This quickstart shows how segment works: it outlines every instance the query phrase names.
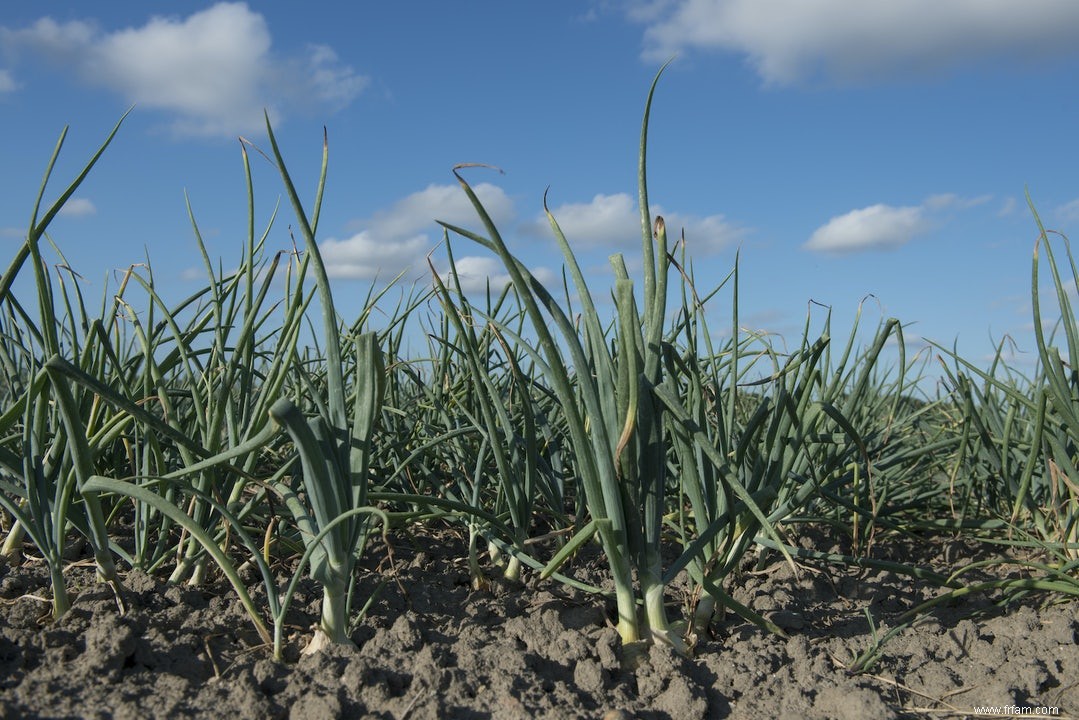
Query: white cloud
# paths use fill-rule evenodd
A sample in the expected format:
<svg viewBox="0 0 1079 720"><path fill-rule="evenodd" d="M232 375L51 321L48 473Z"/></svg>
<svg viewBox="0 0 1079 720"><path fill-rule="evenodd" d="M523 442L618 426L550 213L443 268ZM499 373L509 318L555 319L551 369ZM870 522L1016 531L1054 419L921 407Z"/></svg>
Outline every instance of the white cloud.
<svg viewBox="0 0 1079 720"><path fill-rule="evenodd" d="M860 80L879 75L937 72L986 58L1005 58L1010 62L1076 54L1074 39L1079 28L1079 4L1071 0L945 0L905 0L901 2L866 2L862 0L681 0L675 3L646 3L629 12L629 17L647 22L644 57L659 61L688 48L716 49L746 54L766 83L789 84L821 74L839 80Z"/></svg>
<svg viewBox="0 0 1079 720"><path fill-rule="evenodd" d="M284 108L324 105L337 109L349 103L366 85L367 79L339 62L333 50L320 44L308 47L305 56L281 58L271 53L272 38L264 17L243 3L222 2L184 18L155 16L143 26L102 33L93 23L75 20L61 24L46 17L23 29L0 28L0 40L18 55L43 56L77 73L83 82L116 92L128 102L174 114L170 127L175 133L189 135L232 135L261 129L263 108L269 109L272 117L281 118Z"/></svg>
<svg viewBox="0 0 1079 720"><path fill-rule="evenodd" d="M589 203L567 203L550 209L571 247L610 247L633 251L641 245L641 223L639 211L633 199L626 192L612 195L598 194ZM670 243L680 240L683 228L688 246L696 252L717 252L736 242L746 232L727 221L723 215L698 216L676 213L666 213L660 205L649 205L654 215L664 215ZM546 215L541 215L523 227L526 233L537 235L552 235Z"/></svg>
<svg viewBox="0 0 1079 720"><path fill-rule="evenodd" d="M466 228L480 228L476 212L458 185L429 185L365 219L351 223L355 234L343 239L326 239L320 246L329 273L336 277L362 279L391 278L402 272L411 279L419 278L429 272L425 258L441 240L441 230L435 220ZM628 194L599 195L587 203L567 203L551 210L574 248L617 248L634 251L640 246L640 218L634 202ZM704 217L671 213L665 215L671 245L679 240L684 226L691 252L713 252L727 247L746 231L729 223L720 214ZM489 279L493 288L501 289L509 280L505 270L495 258L463 255L456 259L459 276L466 291L482 291ZM497 227L505 233L514 225L515 211L513 200L500 188L488 182L472 187ZM534 237L552 237L545 214L517 227L518 231ZM531 270L542 283L556 282L557 276L547 268ZM436 259L439 271L445 277L444 263ZM662 213L662 208L654 206L656 213ZM454 248L470 247L459 243Z"/></svg>
<svg viewBox="0 0 1079 720"><path fill-rule="evenodd" d="M925 233L946 218L948 211L966 210L987 204L994 198L989 194L969 198L949 193L930 196L921 205L900 207L878 204L855 210L832 218L814 232L803 248L811 251L835 253L849 253L898 247Z"/></svg>
<svg viewBox="0 0 1079 720"><path fill-rule="evenodd" d="M896 207L879 204L855 210L833 218L815 231L803 247L812 251L847 253L867 250L897 247L907 243L915 236L926 231L929 225L924 207Z"/></svg>
<svg viewBox="0 0 1079 720"><path fill-rule="evenodd" d="M343 240L328 239L320 244L320 251L330 276L336 277L369 280L379 276L384 280L390 280L400 272L419 267L417 260L421 260L434 248L429 236L421 235L410 237L380 237L369 231L363 231Z"/></svg>
<svg viewBox="0 0 1079 720"><path fill-rule="evenodd" d="M410 195L397 202L388 210L378 212L370 220L360 223L381 235L399 237L435 227L434 221L439 220L463 227L478 224L478 215L460 186L431 184L423 190ZM509 222L514 216L513 202L500 187L488 183L480 183L472 188L497 226L501 226Z"/></svg>
<svg viewBox="0 0 1079 720"><path fill-rule="evenodd" d="M0 69L0 93L13 92L17 87L12 73L8 70L4 69Z"/></svg>
<svg viewBox="0 0 1079 720"><path fill-rule="evenodd" d="M748 232L745 228L734 225L727 221L723 215L713 215L701 217L671 213L664 216L669 242L673 243L680 240L684 228L687 247L691 253L717 253L738 243ZM656 210L661 213L661 208Z"/></svg>
<svg viewBox="0 0 1079 720"><path fill-rule="evenodd" d="M637 22L646 23L656 21L671 7L677 4L678 0L629 0L625 6L625 10L629 18Z"/></svg>
<svg viewBox="0 0 1079 720"><path fill-rule="evenodd" d="M960 199L957 195L949 193L944 193L931 196L926 199L924 205L927 209L936 210L943 210L961 203Z"/></svg>
<svg viewBox="0 0 1079 720"><path fill-rule="evenodd" d="M481 293L486 291L489 285L492 293L499 293L512 281L502 262L494 257L466 256L455 259L458 280L464 293ZM549 269L544 267L528 268L534 277L550 289L552 289L552 284L558 277ZM443 281L451 288L449 281L449 268L439 273Z"/></svg>
<svg viewBox="0 0 1079 720"><path fill-rule="evenodd" d="M309 80L317 98L336 109L347 106L364 88L369 81L364 77L358 76L350 66L340 64L336 52L328 46L317 44L308 46L308 55L306 59L306 72L301 73L301 79Z"/></svg>
<svg viewBox="0 0 1079 720"><path fill-rule="evenodd" d="M551 208L551 212L571 246L592 246L635 247L640 242L641 232L640 218L635 204L628 194L620 193L612 195L598 194L588 203L567 203ZM547 216L540 213L533 222L526 224L524 230L531 234L553 236Z"/></svg>
<svg viewBox="0 0 1079 720"><path fill-rule="evenodd" d="M98 31L93 23L81 21L71 21L61 25L51 18L45 16L26 28L17 31L7 27L0 27L0 38L2 38L9 57L27 51L56 63L65 64L73 62L91 46Z"/></svg>
<svg viewBox="0 0 1079 720"><path fill-rule="evenodd" d="M462 227L475 226L478 222L476 213L459 185L431 185L398 201L391 208L374 214L371 218L354 223L360 231L344 240L329 239L319 245L330 276L371 280L377 276L387 281L403 271L411 278L419 277L428 272L425 258L441 239L440 229L435 221L440 220ZM508 224L514 216L513 202L500 187L487 183L481 183L473 188L497 226Z"/></svg>
<svg viewBox="0 0 1079 720"><path fill-rule="evenodd" d="M96 214L97 210L93 203L89 199L83 198L70 198L64 205L60 211L60 215L68 217L84 217Z"/></svg>
<svg viewBox="0 0 1079 720"><path fill-rule="evenodd" d="M498 292L510 282L510 278L503 264L495 258L487 257L468 256L454 259L458 279L464 292L481 292L485 290L489 281L492 291ZM449 273L448 269L440 274L444 282L449 284Z"/></svg>
<svg viewBox="0 0 1079 720"><path fill-rule="evenodd" d="M1062 221L1075 221L1079 220L1079 197L1063 205L1059 206L1056 210L1056 214Z"/></svg>
<svg viewBox="0 0 1079 720"><path fill-rule="evenodd" d="M967 198L951 193L946 193L929 196L925 201L924 206L930 210L936 210L955 209L964 210L983 205L989 202L993 199L992 195L988 194Z"/></svg>

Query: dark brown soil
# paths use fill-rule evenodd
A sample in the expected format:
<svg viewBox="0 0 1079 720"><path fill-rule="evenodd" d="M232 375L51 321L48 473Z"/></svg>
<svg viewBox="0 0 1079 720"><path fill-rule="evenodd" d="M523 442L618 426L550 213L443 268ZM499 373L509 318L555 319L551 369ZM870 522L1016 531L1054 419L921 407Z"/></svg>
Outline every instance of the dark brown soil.
<svg viewBox="0 0 1079 720"><path fill-rule="evenodd" d="M733 616L699 640L691 659L655 645L634 670L625 658L602 601L559 585L530 579L524 587L494 583L490 591L471 591L463 542L446 533L396 538L395 573L352 636L356 647L338 647L310 657L299 653L319 605L316 586L303 587L295 604L287 662L275 662L226 586L211 590L172 586L136 571L125 576L130 611L121 617L107 588L94 584L92 570L83 564L68 573L77 594L72 611L57 623L48 623L47 574L32 558L16 568L0 563L0 717L7 718L402 718L771 718L906 718L975 717L978 706L1057 707L1062 718L1079 714L1079 602L1045 604L1046 596L1032 597L1001 612L982 596L938 609L887 643L872 674L850 675L845 668L874 642L866 610L881 635L901 612L941 590L893 573L804 566L796 573L779 561L732 582L734 596L787 629L790 639L767 634ZM944 545L896 541L881 544L888 555L930 563ZM600 564L579 561L573 573L601 583ZM367 593L379 579L374 570L381 559L373 548L370 568L358 589ZM685 599L673 593L671 616L682 613Z"/></svg>

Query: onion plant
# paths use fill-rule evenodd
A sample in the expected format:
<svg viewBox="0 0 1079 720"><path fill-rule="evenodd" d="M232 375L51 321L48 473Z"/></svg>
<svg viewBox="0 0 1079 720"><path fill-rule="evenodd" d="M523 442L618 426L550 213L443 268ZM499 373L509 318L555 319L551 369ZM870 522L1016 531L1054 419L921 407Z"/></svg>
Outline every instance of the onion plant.
<svg viewBox="0 0 1079 720"><path fill-rule="evenodd" d="M318 649L327 640L346 643L353 571L364 545L372 516L382 522L385 533L386 515L366 504L372 438L381 411L385 369L375 333L363 333L353 337L355 381L348 399L341 339L325 270L314 237L325 174L325 155L315 212L311 222L300 204L267 122L275 157L307 243L306 254L290 276L289 293L284 305L284 324L267 356L255 338L271 311L261 308L273 273L265 273L256 293L252 233L246 269L220 281L211 273L209 312L197 313L195 332L181 330L170 313L164 313L177 347L159 361L160 350L147 337L145 359L166 414L160 419L87 377L69 373L145 425L146 429L178 439L181 467L168 473L144 471L133 483L96 475L92 487L128 496L179 525L190 538L174 576L189 561L211 558L231 582L264 640L271 639L225 548L230 536L237 538L263 576L274 624L273 642L276 654L280 654L282 623L298 577L306 564L323 589L322 615L310 650ZM245 518L263 520L268 538L278 518L263 515L276 501L291 513L305 551L286 592L277 589L266 558L245 528ZM326 358L321 369L301 363L296 342L310 299L302 284L311 270L323 302ZM252 475L280 427L291 437L303 490L287 479L295 464L287 461L269 478ZM162 362L187 371L178 388L168 387ZM208 347L191 346L187 338L209 335ZM302 397L313 401L315 417L307 418ZM178 418L187 418L186 438L175 424ZM237 340L228 338L232 325L241 326ZM193 479L174 496L184 478ZM144 286L156 301L151 281ZM226 475L234 479L227 485L218 480ZM245 151L250 196L250 172ZM188 412L176 412L181 402Z"/></svg>
<svg viewBox="0 0 1079 720"><path fill-rule="evenodd" d="M762 525L745 501L733 492L735 487L750 495L762 512L783 508L768 519L777 523L807 500L819 479L812 473L802 475L793 489L800 502L786 502L799 463L805 459L808 440L815 422L802 423L808 413L825 339L810 345L807 333L804 347L779 366L779 359L766 345L763 355L751 356L753 337L740 338L737 316L737 264L734 273L733 327L725 349L716 353L703 317L703 302L689 283L683 283L682 306L686 340L682 357L671 355L670 382L660 390L672 416L671 441L679 469L680 489L687 501L688 511L680 520L680 532L686 552L666 571L668 580L685 566L696 585L703 591L689 630L691 636L708 625L717 602L759 625L776 631L752 610L737 603L721 587L722 580L737 567ZM767 356L777 365L764 382L747 383L743 378L755 362ZM708 351L701 353L701 342Z"/></svg>
<svg viewBox="0 0 1079 720"><path fill-rule="evenodd" d="M268 298L284 254L278 253L268 261L262 256L269 225L259 238L255 232L250 166L243 152L249 199L248 233L239 267L231 273L213 269L189 205L195 239L207 269L207 283L196 293L172 307L157 293L151 266L129 272L130 284L144 290L147 308L143 314L133 311L133 298L125 298L116 333L130 333L135 345L111 379L123 396L143 398L145 407L156 409L155 416L181 433L189 442L170 442L154 428L136 423L125 439L126 465L132 477L157 477L207 459L256 437L271 424L267 409L279 398L289 374L300 331L303 305L294 302L283 310ZM171 521L151 507L134 502L135 545L130 562L149 571L166 562L170 550L179 557L170 579L176 583L188 576L193 584L201 582L208 558L193 537L183 538L177 548L167 541ZM247 479L263 457L253 451L230 467L212 466L193 477L192 490L226 499L226 504L239 504L249 489ZM223 539L228 526L201 497L170 488L167 492L172 502L183 505L199 526Z"/></svg>
<svg viewBox="0 0 1079 720"><path fill-rule="evenodd" d="M923 375L907 358L902 325L890 318L861 346L860 314L845 342L832 340L831 313L812 309L791 351L740 327L737 260L729 277L700 295L688 255L648 207L647 132L661 69L646 95L638 158L642 269L635 279L621 254L611 256L613 316L606 317L556 217L543 205L565 265L560 288L549 289L513 254L459 166L453 172L483 227L479 232L444 223L448 272L433 272L431 288L402 299L380 331L372 326L376 307L389 291L371 289L355 322L340 321L316 238L328 167L327 139L312 207L301 202L268 119L269 154L293 210L303 252L269 255L265 244L277 213L256 233L249 142L242 141L249 223L239 264L230 271L210 259L189 201L187 210L206 271L204 286L176 304L161 296L150 264L132 266L92 311L58 247L58 262L46 264L41 247L51 223L118 132L119 123L60 198L38 215L66 130L47 167L25 240L0 282L0 509L13 520L1 551L9 554L27 537L39 549L52 579L55 618L71 605L63 575L65 551L75 534L86 539L102 578L123 601L115 561L198 584L216 567L235 591L260 638L282 656L286 614L303 578L311 577L322 591L321 613L308 651L349 640L357 565L378 528L385 543L391 526L442 519L468 527L471 580L481 587L480 540L508 579L517 580L525 568L614 600L618 631L627 647L658 640L683 651L723 608L777 633L780 629L733 599L729 586L754 547L796 558L883 568L939 583L952 598L978 590L1079 593L1079 330L1073 307L1079 269L1065 240L1064 256L1041 224L1031 275L1038 371L1028 380L1005 364L1003 344L987 370L944 350L947 393L931 399L919 393ZM870 557L877 532L944 529L997 534L993 542L1041 549L1046 558L994 560L1021 566L1031 577L965 585L963 572L948 576ZM494 252L508 272L509 284L474 303L458 276L451 234ZM794 547L784 526L805 521L827 522L851 542L849 555ZM574 552L597 540L610 570L613 593L585 585L564 569ZM427 302L427 358L405 358L406 323ZM684 572L695 595L685 627L666 607L667 588ZM706 305L730 289L730 331L713 336ZM29 263L37 304L21 303L12 286ZM246 583L245 567L261 575L265 607ZM1051 312L1039 291L1048 267L1056 300ZM889 346L899 351L896 367L883 365Z"/></svg>
<svg viewBox="0 0 1079 720"><path fill-rule="evenodd" d="M1014 503L1011 518L1013 522L1024 508L1030 512L1039 534L1052 542L1071 570L1070 578L1079 583L1079 330L1071 299L1079 288L1079 269L1066 239L1064 245L1071 281L1065 281L1053 252L1048 234L1034 210L1039 230L1039 238L1032 265L1032 300L1035 337L1045 379L1045 387L1039 399L1038 414L1047 413L1039 428L1046 458L1041 477L1033 484L1033 473L1025 474ZM1041 263L1040 248L1045 250L1045 259L1052 276L1059 318L1054 325L1056 333L1047 338L1044 329L1039 274ZM1061 349L1052 341L1060 337L1065 345Z"/></svg>
<svg viewBox="0 0 1079 720"><path fill-rule="evenodd" d="M520 350L498 328L510 327L508 318L486 323L478 333L473 323L480 317L498 317L499 309L508 298L517 299L513 286L507 286L493 304L489 287L487 292L488 308L481 314L471 307L461 287L451 249L447 242L450 271L446 282L432 269L435 286L443 302L444 316L454 329L455 343L447 331L442 337L447 349L463 357L465 366L461 375L469 391L453 403L480 432L483 440L479 459L489 454L494 463L496 497L494 508L496 514L507 513L514 535L509 539L514 551L505 559L496 541L490 544L492 556L499 562L504 562L504 576L512 581L520 578L520 559L536 518L536 502L540 494L545 496L549 510L561 516L562 495L553 470L540 449L550 435L541 402L534 395L535 384L529 370L534 363L524 363ZM483 585L475 555L475 545L480 529L474 519L470 525L470 558L474 584ZM476 473L471 500L473 505L479 505L484 474L482 470ZM518 326L511 328L514 335L520 336L525 318L517 313ZM453 296L445 283L453 284Z"/></svg>
<svg viewBox="0 0 1079 720"><path fill-rule="evenodd" d="M267 264L261 257L265 234L255 241L252 200L249 204L249 230L244 259L236 273L215 275L195 226L196 240L208 267L209 284L171 309L157 293L148 264L144 275L131 268L99 320L82 320L89 341L71 360L56 355L45 365L54 378L78 390L82 399L78 412L65 416L65 425L85 437L88 466L111 477L131 476L137 482L153 483L181 468L200 467L189 486L164 485L165 502L184 508L197 526L225 546L230 527L204 498L217 496L242 517L259 509L258 492L247 493L248 483L272 426L268 413L291 369L303 306L295 302L277 330L263 334L276 309L266 301L281 254ZM194 569L192 580L199 583L208 561L205 548L184 526L179 546L174 545L172 516L128 493L134 504L114 506L113 514L121 517L132 508L134 549L115 549L133 566L152 571L165 562L173 549L179 557L171 580L175 582ZM132 310L130 286L143 287L150 306L142 313ZM254 195L245 152L249 199ZM231 453L237 447L250 447L242 457ZM228 453L229 462L205 462Z"/></svg>
<svg viewBox="0 0 1079 720"><path fill-rule="evenodd" d="M953 476L968 475L978 484L964 490L964 494L952 493L960 500L971 498L959 506L966 524L991 534L991 542L1017 544L1038 549L1052 559L1051 564L1035 563L1029 569L1073 586L1079 577L1079 432L1079 334L1070 295L1079 284L1079 273L1069 246L1064 242L1066 264L1057 261L1049 235L1031 204L1039 234L1033 255L1031 296L1035 342L1040 360L1036 374L1029 380L1005 365L1003 343L988 370L983 370L951 351L953 367L945 366L958 414L958 447L953 459ZM1043 264L1049 268L1059 317L1046 314L1040 288ZM999 537L1001 519L1010 530L1011 539ZM1071 280L1066 282L1062 267L1071 272Z"/></svg>
<svg viewBox="0 0 1079 720"><path fill-rule="evenodd" d="M736 265L732 335L720 352L715 352L706 324L698 319L700 300L690 304L684 293L683 310L688 330L685 356L676 359L671 375L679 394L659 389L677 420L672 436L688 511L680 520L685 551L667 571L667 580L684 567L703 592L695 611L690 632L704 630L718 604L766 628L776 630L750 609L740 605L723 590L721 581L736 570L748 549L758 543L793 555L797 549L777 542L771 528L810 515L823 500L844 510L842 528L851 535L855 554L866 551L863 535L871 537L873 524L887 511L888 491L884 478L900 452L906 462L918 467L920 455L905 452L903 420L896 417L896 407L909 383L902 352L902 332L896 319L883 322L867 348L857 353L857 322L836 362L831 356L830 311L820 335L813 340L808 317L799 349L783 357L765 342L758 350L756 336L739 337ZM901 360L893 379L885 384L892 392L880 392L876 373L885 344L896 338ZM764 524L733 489L748 492L768 520ZM764 379L746 379L750 368L758 368L763 361L772 365Z"/></svg>
<svg viewBox="0 0 1079 720"><path fill-rule="evenodd" d="M614 582L618 632L627 646L652 638L685 650L683 639L671 629L665 606L661 551L663 519L669 496L668 457L664 419L668 407L655 392L664 384L664 352L671 251L663 218L652 220L647 197L646 158L648 122L652 99L659 79L658 73L648 94L642 126L638 178L642 233L643 307L638 306L633 284L621 255L612 256L616 318L610 333L604 326L587 283L566 238L553 215L546 211L552 230L563 253L572 286L581 302L580 327L546 287L511 253L482 204L457 167L454 172L485 228L486 236L444 223L446 229L492 250L504 263L539 344L537 349L519 335L514 338L547 380L562 412L577 473L590 519L544 569L550 574L577 546L598 535ZM766 527L768 523L750 495L739 487L734 491ZM515 337L509 329L502 328L503 335ZM638 603L644 608L639 618Z"/></svg>
<svg viewBox="0 0 1079 720"><path fill-rule="evenodd" d="M323 587L321 618L309 650L314 652L328 642L346 643L355 566L363 551L373 515L386 519L376 508L369 507L367 496L376 426L382 413L385 384L384 358L375 333L368 332L343 338L333 302L329 279L315 238L326 177L328 147L324 137L322 166L312 213L306 213L288 172L267 115L267 129L275 163L283 182L306 248L302 266L311 268L321 303L325 349L324 394L308 374L301 374L302 384L315 403L317 414L307 418L294 398L281 398L270 409L271 416L286 429L294 444L302 470L303 494L292 492L286 496L286 503L311 554L311 574ZM356 359L351 396L351 413L341 341L352 343Z"/></svg>
<svg viewBox="0 0 1079 720"><path fill-rule="evenodd" d="M43 364L45 359L67 352L79 357L84 342L93 343L86 335L85 307L79 302L80 317L75 311L65 290L60 303L39 247L49 225L84 180L114 138L124 118L122 117L80 173L39 219L44 194L68 130L62 132L48 165L33 209L25 241L0 280L0 299L11 334L4 338L8 378L19 383L21 393L9 386L11 403L0 417L0 433L5 445L0 451L0 504L18 522L19 533L25 533L42 552L53 582L53 617L61 617L71 605L63 575L63 556L70 522L92 546L99 578L110 585L123 608L121 589L105 525L105 515L97 493L85 489L92 460L80 413L93 405L93 399L77 393ZM39 301L37 319L23 309L11 292L15 277L29 258ZM9 351L14 345L20 360L15 361Z"/></svg>

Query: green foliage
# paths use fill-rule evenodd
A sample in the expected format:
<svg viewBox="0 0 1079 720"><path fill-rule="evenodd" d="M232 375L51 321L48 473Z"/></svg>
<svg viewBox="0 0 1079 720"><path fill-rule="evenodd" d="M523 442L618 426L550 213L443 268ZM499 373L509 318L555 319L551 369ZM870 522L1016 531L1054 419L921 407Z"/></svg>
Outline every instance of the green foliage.
<svg viewBox="0 0 1079 720"><path fill-rule="evenodd" d="M471 576L477 590L490 583L482 549L506 581L531 573L612 599L624 643L661 641L685 651L725 610L781 633L730 591L749 561L776 552L788 561L877 566L940 584L946 591L902 620L974 591L1001 593L1006 601L1033 592L1079 594L1079 333L1072 305L1079 275L1072 253L1041 226L1033 262L1032 297L1039 366L1028 380L1005 362L1005 344L987 369L939 346L945 391L932 398L924 392L927 357L908 359L902 324L886 318L864 343L860 315L843 343L833 340L831 311L813 310L789 352L772 338L745 332L739 323L739 265L715 288L699 288L691 259L648 205L646 138L657 75L645 107L638 158L643 267L633 280L621 255L611 257L613 314L607 317L555 217L546 212L565 264L560 288L547 288L513 255L459 167L453 170L482 227L479 232L444 224L448 272L384 310L393 283L368 294L359 317L348 323L339 318L316 237L329 160L327 142L311 208L302 203L268 122L269 161L279 173L303 250L267 256L266 245L276 215L256 234L252 172L244 145L249 227L240 262L228 273L209 259L190 206L191 227L206 268L206 285L178 304L160 297L150 265L133 266L91 313L78 280L45 230L114 137L118 127L40 220L43 183L24 242L0 282L0 508L8 520L3 552L13 555L26 539L38 549L52 576L56 618L71 606L63 574L70 538L81 535L124 609L116 562L198 585L218 572L235 590L260 637L281 657L285 614L303 576L322 586L322 612L311 648L349 641L359 563L376 530L388 547L390 531L414 522L443 523L468 532ZM993 561L1025 570L1024 579L978 583L872 558L880 536L891 533L961 533L1025 553ZM497 255L511 282L470 300L457 275L453 244L462 238ZM791 543L792 529L802 522L828 523L846 545L844 552L823 552ZM575 555L594 543L604 555L614 590L606 591L575 577ZM679 576L688 577L691 595L684 618L671 618L670 588ZM11 287L28 260L36 291L33 307L16 297ZM418 323L427 337L427 358L408 354L405 338ZM852 669L867 670L896 629L878 639ZM266 599L261 606L243 578L250 567L260 576ZM729 297L723 334L716 332L713 305ZM1047 305L1040 292L1047 267L1054 301ZM44 238L60 260L51 265L40 249ZM47 184L64 136L45 171Z"/></svg>

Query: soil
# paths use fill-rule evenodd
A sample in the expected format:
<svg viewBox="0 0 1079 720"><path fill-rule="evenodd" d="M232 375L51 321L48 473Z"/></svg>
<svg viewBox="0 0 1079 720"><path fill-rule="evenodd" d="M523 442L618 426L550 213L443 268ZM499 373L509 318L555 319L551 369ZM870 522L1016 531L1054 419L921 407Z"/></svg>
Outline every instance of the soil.
<svg viewBox="0 0 1079 720"><path fill-rule="evenodd" d="M902 611L941 592L937 587L889 572L803 565L795 572L780 559L757 571L751 563L730 587L733 596L785 628L788 638L766 633L734 616L716 623L687 659L657 644L632 663L624 654L603 600L551 582L495 583L483 591L471 590L464 542L448 531L396 537L391 572L382 548L373 548L357 590L368 594L381 579L390 578L351 637L355 646L336 646L316 655L299 652L318 613L319 591L312 583L302 587L289 617L290 636L284 663L275 661L226 585L186 588L134 571L124 576L129 610L121 617L109 589L94 582L88 562L76 563L67 573L76 596L71 611L57 622L49 622L47 573L33 558L13 567L0 561L0 718L304 718L603 718L909 718L976 717L978 706L1057 707L1061 718L1079 714L1079 602L1032 596L1001 611L989 597L972 596L932 612L885 644L873 673L849 674L850 661L873 644L874 631L879 638ZM967 544L910 539L883 543L874 555L948 568L985 552ZM602 563L581 557L571 569L576 576L602 583ZM683 612L686 600L676 588L670 595L672 617ZM802 540L819 548L830 545L819 535Z"/></svg>

